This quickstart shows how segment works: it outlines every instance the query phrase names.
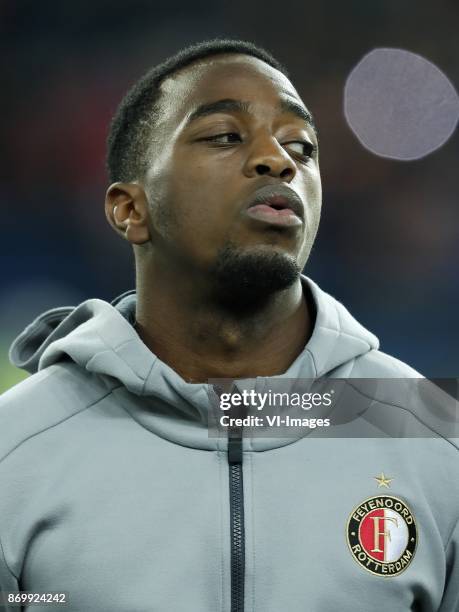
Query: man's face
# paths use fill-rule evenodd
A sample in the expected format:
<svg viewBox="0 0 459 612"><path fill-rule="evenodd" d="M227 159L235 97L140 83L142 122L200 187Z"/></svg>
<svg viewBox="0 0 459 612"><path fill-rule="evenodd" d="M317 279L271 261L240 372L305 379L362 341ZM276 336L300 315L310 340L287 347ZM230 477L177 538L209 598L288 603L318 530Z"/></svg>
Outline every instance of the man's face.
<svg viewBox="0 0 459 612"><path fill-rule="evenodd" d="M292 109L292 102L303 109L304 105L290 82L283 74L256 58L234 54L214 56L186 68L163 82L158 126L155 130L144 185L151 209L150 229L153 248L187 268L219 276L228 290L238 277L248 290L258 276L258 290L263 291L263 283L277 290L292 283L306 263L318 229L321 204L321 187L317 152L310 153L309 143L317 147L317 140L313 128ZM249 216L246 211L258 190L268 187L287 186L297 194L303 203L303 220L295 225L284 226ZM223 100L237 101L219 107L219 112L194 113L202 107Z"/></svg>

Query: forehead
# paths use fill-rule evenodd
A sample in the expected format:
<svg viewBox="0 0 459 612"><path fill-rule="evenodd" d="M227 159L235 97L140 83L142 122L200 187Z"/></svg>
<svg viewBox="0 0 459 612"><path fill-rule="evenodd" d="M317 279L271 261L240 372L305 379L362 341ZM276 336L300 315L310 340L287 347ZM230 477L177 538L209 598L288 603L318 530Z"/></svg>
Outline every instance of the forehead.
<svg viewBox="0 0 459 612"><path fill-rule="evenodd" d="M165 79L161 85L161 107L163 118L174 116L178 118L193 110L197 105L214 100L226 98L237 98L274 104L280 97L289 96L301 102L299 95L287 77L275 68L256 58L240 54L224 54L202 59L184 68Z"/></svg>

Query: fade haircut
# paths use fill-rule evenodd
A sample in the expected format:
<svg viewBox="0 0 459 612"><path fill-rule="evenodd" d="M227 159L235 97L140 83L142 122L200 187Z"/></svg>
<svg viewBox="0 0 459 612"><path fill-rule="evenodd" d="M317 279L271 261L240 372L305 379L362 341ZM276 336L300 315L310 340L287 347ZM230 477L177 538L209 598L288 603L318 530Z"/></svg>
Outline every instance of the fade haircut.
<svg viewBox="0 0 459 612"><path fill-rule="evenodd" d="M110 182L132 182L143 177L147 168L147 157L158 115L161 92L160 87L162 81L182 68L204 58L226 53L243 54L257 58L288 76L287 70L266 50L250 42L234 39L221 39L217 38L186 47L151 69L136 82L123 98L113 118L107 140L107 159L106 164Z"/></svg>

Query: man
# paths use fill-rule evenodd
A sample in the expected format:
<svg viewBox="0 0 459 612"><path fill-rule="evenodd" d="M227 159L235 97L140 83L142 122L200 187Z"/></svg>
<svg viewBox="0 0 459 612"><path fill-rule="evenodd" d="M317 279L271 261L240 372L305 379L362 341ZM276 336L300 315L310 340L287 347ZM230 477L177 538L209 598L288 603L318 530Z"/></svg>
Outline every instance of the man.
<svg viewBox="0 0 459 612"><path fill-rule="evenodd" d="M115 231L134 246L137 287L109 303L96 299L46 312L33 322L12 345L10 359L34 375L4 394L0 401L0 586L2 591L66 592L68 611L299 611L459 610L458 504L457 447L409 404L375 390L364 426L380 430L379 415L389 415L389 422L420 433L418 437L357 436L350 445L345 437L305 433L288 438L210 437L207 428L211 379L256 380L256 389L275 379L351 379L420 378L418 372L379 351L377 339L354 320L344 307L302 274L319 225L321 195L316 130L311 116L281 65L265 51L247 42L209 41L184 50L146 75L124 99L110 129L108 161L111 184L106 194L105 215ZM355 385L351 407L367 395ZM347 427L338 408L332 417Z"/></svg>

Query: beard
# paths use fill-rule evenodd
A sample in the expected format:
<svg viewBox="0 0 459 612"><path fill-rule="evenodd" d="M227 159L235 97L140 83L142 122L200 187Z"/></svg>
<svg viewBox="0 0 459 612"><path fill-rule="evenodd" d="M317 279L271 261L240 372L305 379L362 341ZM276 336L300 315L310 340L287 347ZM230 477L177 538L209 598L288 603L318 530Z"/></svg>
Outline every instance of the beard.
<svg viewBox="0 0 459 612"><path fill-rule="evenodd" d="M257 310L266 304L267 300L276 293L286 289L295 283L301 274L301 269L293 256L263 247L258 247L244 250L229 242L219 250L215 263L210 272L213 282L213 298L220 307L229 310L233 313L248 314Z"/></svg>

